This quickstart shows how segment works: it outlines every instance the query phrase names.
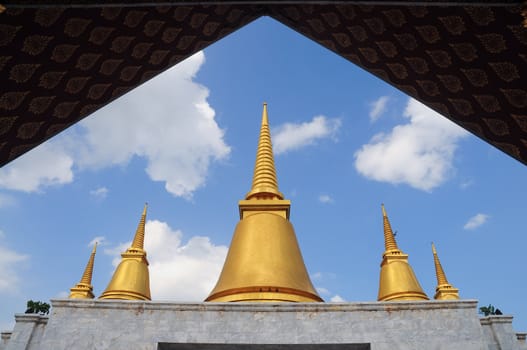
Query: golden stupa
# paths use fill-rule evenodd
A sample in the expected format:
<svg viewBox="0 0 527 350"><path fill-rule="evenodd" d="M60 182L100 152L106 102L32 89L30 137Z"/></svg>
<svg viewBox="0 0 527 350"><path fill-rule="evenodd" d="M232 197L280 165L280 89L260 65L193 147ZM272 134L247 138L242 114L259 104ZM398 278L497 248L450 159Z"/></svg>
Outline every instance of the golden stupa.
<svg viewBox="0 0 527 350"><path fill-rule="evenodd" d="M245 199L239 202L240 220L235 229L230 247L218 282L205 301L225 302L322 302L311 282L303 260L293 227L289 220L290 203L278 189L270 132L268 123L267 104L263 104L262 121L252 187Z"/></svg>
<svg viewBox="0 0 527 350"><path fill-rule="evenodd" d="M92 277L95 255L96 253L97 243L95 243L89 259L80 282L70 289L70 293L69 298L76 299L92 299L94 298L92 282Z"/></svg>
<svg viewBox="0 0 527 350"><path fill-rule="evenodd" d="M389 221L383 204L382 204L383 222L384 228L385 250L381 266L378 299L380 301L415 300L428 300L427 296L423 291L411 267L408 262L408 255L403 253L398 247Z"/></svg>
<svg viewBox="0 0 527 350"><path fill-rule="evenodd" d="M149 280L149 275L147 255L144 249L144 240L147 205L145 204L141 218L131 247L121 254L122 259L115 271L111 280L106 289L99 298L104 299L146 300L151 300Z"/></svg>
<svg viewBox="0 0 527 350"><path fill-rule="evenodd" d="M453 287L448 281L442 267L439 259L437 253L436 248L432 242L432 248L434 260L437 282L436 292L433 299L442 300L455 300L459 299L459 290Z"/></svg>

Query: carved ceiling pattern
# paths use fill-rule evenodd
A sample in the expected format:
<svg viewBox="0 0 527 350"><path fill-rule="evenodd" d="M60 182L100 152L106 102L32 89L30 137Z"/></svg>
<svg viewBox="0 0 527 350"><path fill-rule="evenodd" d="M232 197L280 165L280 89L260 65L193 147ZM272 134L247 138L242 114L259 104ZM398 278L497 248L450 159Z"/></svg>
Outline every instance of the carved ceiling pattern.
<svg viewBox="0 0 527 350"><path fill-rule="evenodd" d="M420 101L517 159L527 164L527 30L523 27L520 7L469 7L449 6L445 7L405 6L334 6L293 5L272 8L271 16L347 59Z"/></svg>
<svg viewBox="0 0 527 350"><path fill-rule="evenodd" d="M527 165L527 34L519 6L478 7L474 6L419 6L331 4L274 4L264 5L200 5L159 7L9 8L0 15L0 166L5 164L142 83L262 15L269 15L375 75L415 98Z"/></svg>
<svg viewBox="0 0 527 350"><path fill-rule="evenodd" d="M251 6L224 6L190 7L178 6L174 7L114 7L96 8L8 9L0 15L0 79L2 86L0 93L0 160L2 165L32 148L142 83L260 16L259 10Z"/></svg>

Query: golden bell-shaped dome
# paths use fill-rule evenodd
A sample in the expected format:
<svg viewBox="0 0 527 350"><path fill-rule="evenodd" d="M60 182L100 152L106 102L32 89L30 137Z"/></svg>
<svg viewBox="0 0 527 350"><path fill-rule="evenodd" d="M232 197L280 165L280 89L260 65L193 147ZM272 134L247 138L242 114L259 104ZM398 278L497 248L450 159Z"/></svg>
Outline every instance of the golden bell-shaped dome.
<svg viewBox="0 0 527 350"><path fill-rule="evenodd" d="M92 277L95 255L96 253L97 243L95 243L91 254L87 264L80 282L70 289L70 293L69 298L74 299L92 299L94 298L92 282Z"/></svg>
<svg viewBox="0 0 527 350"><path fill-rule="evenodd" d="M459 299L459 290L451 285L448 281L445 274L437 254L436 248L432 242L432 249L434 258L434 262L436 274L437 283L436 292L433 299L440 300L455 300Z"/></svg>
<svg viewBox="0 0 527 350"><path fill-rule="evenodd" d="M240 220L236 227L223 269L216 285L205 301L224 302L316 302L323 301L318 295L311 282L303 260L293 227L289 220L290 201L284 199L278 188L268 121L267 106L264 103L261 128L252 187L245 199L239 202Z"/></svg>
<svg viewBox="0 0 527 350"><path fill-rule="evenodd" d="M422 289L416 277L412 268L408 262L408 255L403 253L398 247L385 210L384 205L382 205L385 245L385 250L381 266L378 299L380 301L415 300L428 300L428 298Z"/></svg>
<svg viewBox="0 0 527 350"><path fill-rule="evenodd" d="M149 275L147 255L143 247L144 243L145 227L147 206L146 203L131 247L121 254L122 259L115 271L111 280L106 289L99 298L104 299L144 300L151 300L149 280Z"/></svg>

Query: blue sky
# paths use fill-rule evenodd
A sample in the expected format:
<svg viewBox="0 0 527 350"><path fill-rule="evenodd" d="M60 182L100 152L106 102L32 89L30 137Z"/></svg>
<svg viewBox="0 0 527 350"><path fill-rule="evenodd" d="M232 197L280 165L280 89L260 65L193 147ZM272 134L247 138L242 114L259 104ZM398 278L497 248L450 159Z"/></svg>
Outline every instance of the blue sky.
<svg viewBox="0 0 527 350"><path fill-rule="evenodd" d="M525 219L526 167L368 73L269 18L262 18L197 54L1 169L0 174L0 329L11 328L14 312L24 312L27 299L42 300L66 296L70 288L79 281L95 240L100 242L95 264L93 283L96 297L106 288L121 252L130 244L145 201L149 203L146 244L150 265L152 296L154 300L199 301L205 298L217 280L238 216L237 202L250 190L263 101L268 103L279 188L292 203L291 217L310 276L325 301L376 301L383 242L381 203L385 203L400 248L409 255L409 260L425 292L432 299L436 283L430 242L435 243L449 282L459 289L462 299L478 299L481 306L491 304L514 316L513 326L518 332L527 330L525 257Z"/></svg>

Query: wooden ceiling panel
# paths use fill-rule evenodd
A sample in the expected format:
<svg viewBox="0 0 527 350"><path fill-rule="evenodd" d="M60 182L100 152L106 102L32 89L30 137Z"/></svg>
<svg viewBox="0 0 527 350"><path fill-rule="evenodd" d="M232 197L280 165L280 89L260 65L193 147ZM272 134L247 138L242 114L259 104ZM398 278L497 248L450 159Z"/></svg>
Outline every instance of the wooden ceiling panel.
<svg viewBox="0 0 527 350"><path fill-rule="evenodd" d="M228 4L214 1L182 4L170 0L163 6L135 6L136 1L113 1L111 6L85 4L81 1L71 1L61 7L60 1L47 1L48 5L26 1L13 1L0 16L0 166L5 164L132 89L184 59L263 15L269 15L425 104L523 163L527 164L527 32L523 22L521 4L511 1L481 6L470 4L444 6L443 2L428 1L426 6L418 6L408 2L374 2L370 5L325 1L319 3L251 1Z"/></svg>

